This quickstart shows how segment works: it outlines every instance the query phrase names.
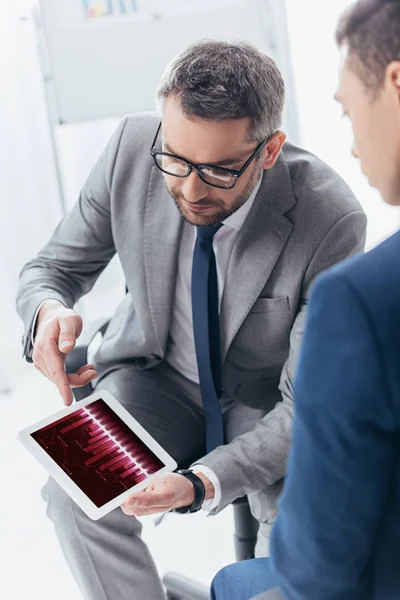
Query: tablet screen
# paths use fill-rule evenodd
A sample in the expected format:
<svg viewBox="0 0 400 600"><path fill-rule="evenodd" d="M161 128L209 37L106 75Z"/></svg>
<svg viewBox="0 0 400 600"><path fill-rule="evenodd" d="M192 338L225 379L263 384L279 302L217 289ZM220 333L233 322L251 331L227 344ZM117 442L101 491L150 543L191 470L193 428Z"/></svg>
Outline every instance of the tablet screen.
<svg viewBox="0 0 400 600"><path fill-rule="evenodd" d="M141 441L104 400L99 399L30 434L31 436L89 498L98 507L102 506L161 469L165 466L155 454Z"/></svg>

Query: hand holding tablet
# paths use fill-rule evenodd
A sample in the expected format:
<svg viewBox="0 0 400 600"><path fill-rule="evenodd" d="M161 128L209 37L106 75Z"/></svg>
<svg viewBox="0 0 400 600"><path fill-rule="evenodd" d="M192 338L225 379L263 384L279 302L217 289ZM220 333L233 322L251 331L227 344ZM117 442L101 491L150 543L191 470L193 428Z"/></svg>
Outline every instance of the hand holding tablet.
<svg viewBox="0 0 400 600"><path fill-rule="evenodd" d="M166 473L161 475L157 475L146 488L146 490L139 492L133 492L121 507L125 514L138 517L168 512L176 508L193 505L194 497L194 490L193 486L188 479L178 473Z"/></svg>
<svg viewBox="0 0 400 600"><path fill-rule="evenodd" d="M18 438L58 483L91 519L98 519L122 504L135 492L140 491L147 487L155 477L173 471L177 467L176 463L111 394L105 391L99 391L89 397L42 420L19 432Z"/></svg>

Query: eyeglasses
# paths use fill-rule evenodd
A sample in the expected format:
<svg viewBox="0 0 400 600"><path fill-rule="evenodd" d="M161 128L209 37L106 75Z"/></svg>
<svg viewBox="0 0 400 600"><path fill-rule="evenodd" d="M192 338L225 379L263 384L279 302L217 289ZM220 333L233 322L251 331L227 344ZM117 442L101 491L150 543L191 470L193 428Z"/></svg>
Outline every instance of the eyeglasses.
<svg viewBox="0 0 400 600"><path fill-rule="evenodd" d="M199 177L207 184L213 187L229 190L233 188L236 184L238 179L245 171L258 154L263 149L269 138L267 138L259 144L253 153L245 163L240 170L233 170L211 164L194 164L183 158L169 153L159 151L155 148L157 140L162 124L160 123L151 147L150 152L158 169L169 175L181 178L185 178L189 176L194 168L197 172Z"/></svg>

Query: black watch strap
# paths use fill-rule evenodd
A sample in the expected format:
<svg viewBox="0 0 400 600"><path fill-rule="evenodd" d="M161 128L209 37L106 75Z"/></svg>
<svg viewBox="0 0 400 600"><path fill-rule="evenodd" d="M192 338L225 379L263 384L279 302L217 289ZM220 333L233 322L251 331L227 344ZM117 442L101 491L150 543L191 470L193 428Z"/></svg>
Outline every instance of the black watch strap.
<svg viewBox="0 0 400 600"><path fill-rule="evenodd" d="M205 487L203 482L193 471L187 470L178 470L177 473L182 475L188 479L193 485L194 489L194 500L192 505L178 508L173 510L174 513L185 514L198 512L202 507L205 497Z"/></svg>

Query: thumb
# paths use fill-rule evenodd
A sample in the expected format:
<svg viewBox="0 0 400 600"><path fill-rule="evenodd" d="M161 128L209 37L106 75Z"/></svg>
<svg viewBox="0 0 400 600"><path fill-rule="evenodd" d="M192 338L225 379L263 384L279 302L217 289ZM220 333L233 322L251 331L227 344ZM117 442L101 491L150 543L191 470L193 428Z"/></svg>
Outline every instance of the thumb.
<svg viewBox="0 0 400 600"><path fill-rule="evenodd" d="M63 316L58 318L60 332L59 337L59 341L58 345L61 352L66 353L70 352L75 346L77 337L79 337L82 329L81 318L75 313L69 315Z"/></svg>

